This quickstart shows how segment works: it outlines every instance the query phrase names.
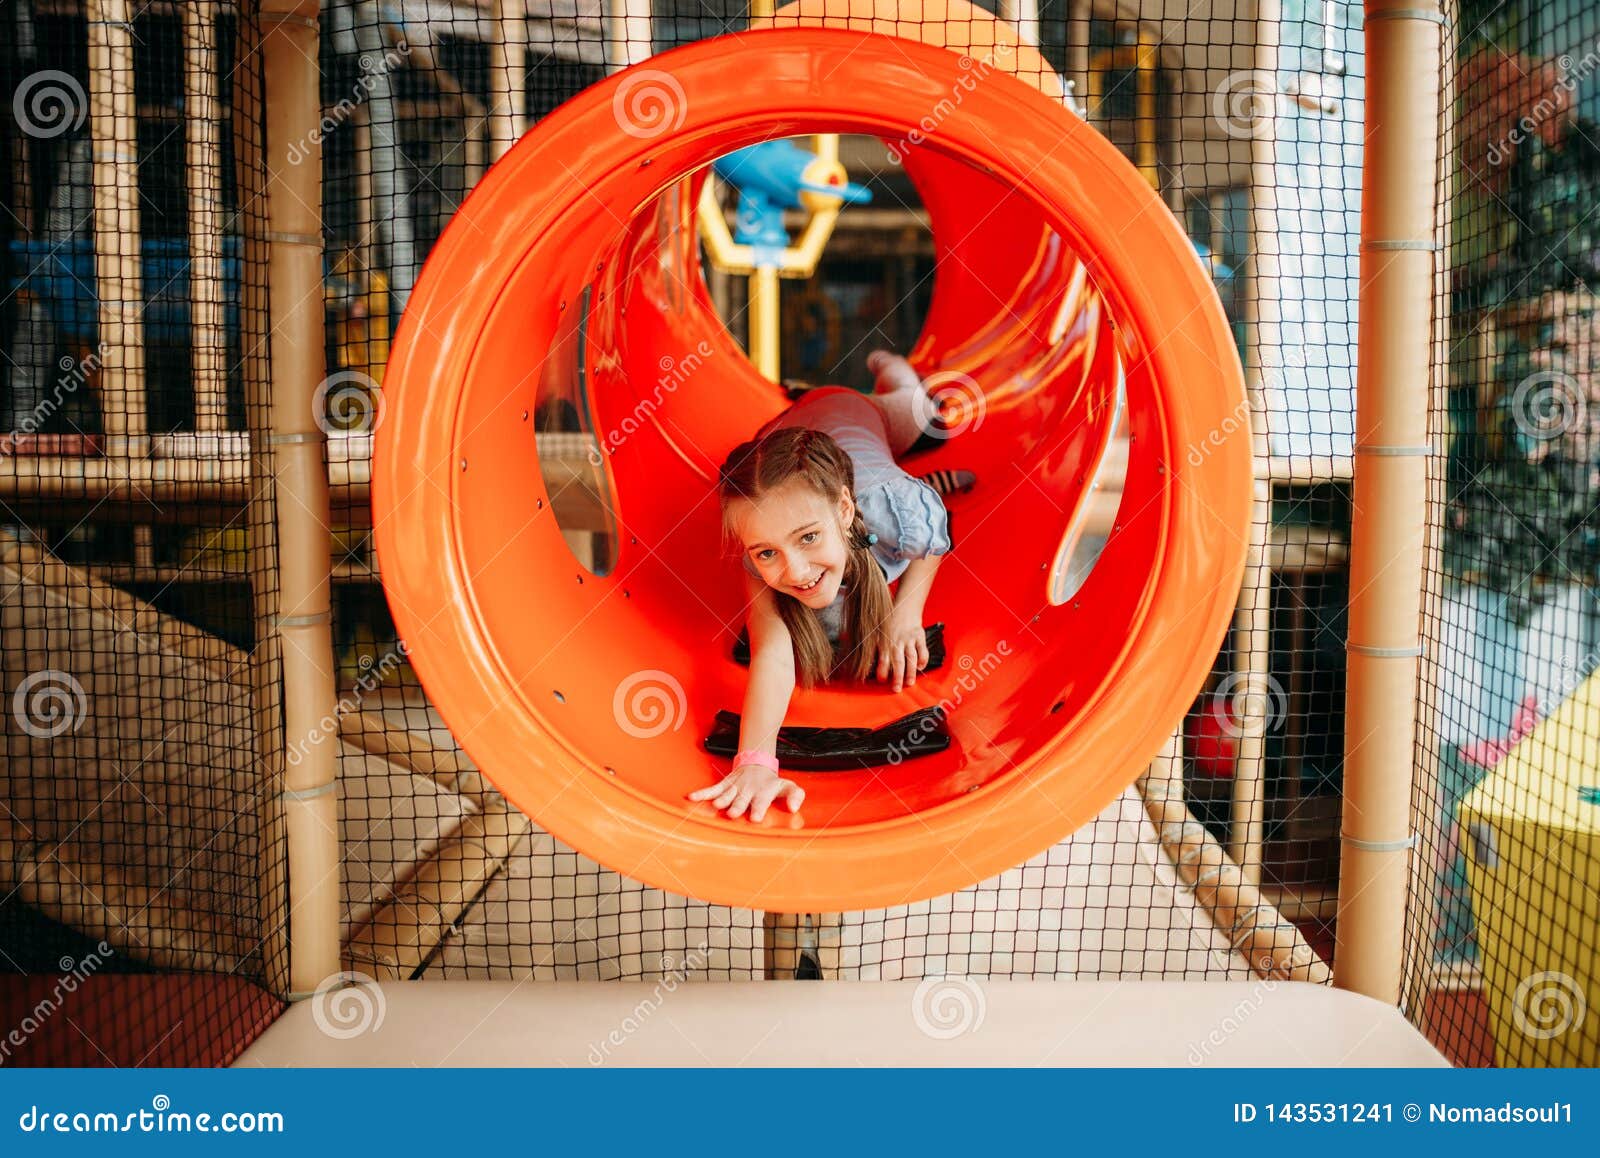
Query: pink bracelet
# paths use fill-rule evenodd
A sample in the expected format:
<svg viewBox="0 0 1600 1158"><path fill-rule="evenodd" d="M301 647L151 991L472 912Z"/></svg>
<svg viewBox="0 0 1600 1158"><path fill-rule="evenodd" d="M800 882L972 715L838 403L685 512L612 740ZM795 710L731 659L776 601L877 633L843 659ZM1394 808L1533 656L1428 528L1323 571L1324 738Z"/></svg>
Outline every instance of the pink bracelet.
<svg viewBox="0 0 1600 1158"><path fill-rule="evenodd" d="M744 764L755 764L765 766L776 772L780 769L779 761L774 755L755 749L748 749L740 751L734 758L732 766L735 771Z"/></svg>

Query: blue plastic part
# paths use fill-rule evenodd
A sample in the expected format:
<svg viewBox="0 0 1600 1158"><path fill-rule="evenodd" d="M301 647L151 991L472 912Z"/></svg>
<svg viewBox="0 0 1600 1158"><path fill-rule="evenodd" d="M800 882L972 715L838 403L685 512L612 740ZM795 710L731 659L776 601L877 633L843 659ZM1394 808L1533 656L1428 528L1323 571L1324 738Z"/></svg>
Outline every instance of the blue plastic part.
<svg viewBox="0 0 1600 1158"><path fill-rule="evenodd" d="M12 241L9 245L11 264L6 281L9 294L25 288L49 305L51 319L63 337L93 345L97 339L98 299L96 289L96 261L92 239L64 243L35 240ZM141 269L145 341L154 344L181 344L188 341L190 328L190 263L185 239L156 239L141 242ZM222 248L225 324L230 338L238 335L241 273L240 238L225 237Z"/></svg>
<svg viewBox="0 0 1600 1158"><path fill-rule="evenodd" d="M715 172L740 192L740 200L735 241L740 244L781 249L789 244L789 236L782 223L782 211L802 207L800 193L809 191L833 195L850 204L868 203L872 198L870 189L853 183L837 186L821 185L804 180L805 169L817 159L817 155L787 140L772 140L741 149L720 158L714 165Z"/></svg>

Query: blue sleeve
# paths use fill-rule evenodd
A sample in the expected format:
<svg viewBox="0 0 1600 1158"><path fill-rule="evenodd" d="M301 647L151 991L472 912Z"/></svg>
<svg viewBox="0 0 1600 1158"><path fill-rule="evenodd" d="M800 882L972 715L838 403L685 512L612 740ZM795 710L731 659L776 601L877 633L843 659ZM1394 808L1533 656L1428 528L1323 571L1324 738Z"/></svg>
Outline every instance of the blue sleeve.
<svg viewBox="0 0 1600 1158"><path fill-rule="evenodd" d="M886 564L947 554L952 548L948 513L941 496L928 484L907 474L863 494L860 501L863 517L869 530L878 535L879 540L873 549Z"/></svg>

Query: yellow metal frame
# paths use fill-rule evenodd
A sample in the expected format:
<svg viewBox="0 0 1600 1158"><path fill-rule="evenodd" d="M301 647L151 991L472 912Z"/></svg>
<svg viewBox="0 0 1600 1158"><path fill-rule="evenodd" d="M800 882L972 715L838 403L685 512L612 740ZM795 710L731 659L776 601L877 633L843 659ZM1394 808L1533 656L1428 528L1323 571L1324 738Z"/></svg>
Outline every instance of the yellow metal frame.
<svg viewBox="0 0 1600 1158"><path fill-rule="evenodd" d="M777 382L780 374L779 278L809 278L814 274L824 248L833 231L843 203L839 198L812 210L798 243L780 250L776 261L756 261L756 247L738 244L732 236L711 179L702 188L698 216L700 236L710 260L718 270L749 277L749 356L763 375ZM838 134L816 134L813 147L820 161L832 165L838 164L839 142Z"/></svg>

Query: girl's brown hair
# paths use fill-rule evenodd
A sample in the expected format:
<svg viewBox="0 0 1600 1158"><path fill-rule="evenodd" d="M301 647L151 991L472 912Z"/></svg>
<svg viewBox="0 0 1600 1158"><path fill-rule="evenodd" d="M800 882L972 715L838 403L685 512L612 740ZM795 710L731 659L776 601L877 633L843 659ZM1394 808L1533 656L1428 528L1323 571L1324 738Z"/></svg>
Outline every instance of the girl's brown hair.
<svg viewBox="0 0 1600 1158"><path fill-rule="evenodd" d="M837 653L814 613L792 595L773 589L777 610L793 641L798 681L804 688L843 675L862 681L870 675L885 644L892 601L886 578L869 548L864 520L857 505L851 524L844 530L848 552L843 582L847 586L843 628ZM854 464L838 444L824 432L802 427L785 427L735 447L721 467L719 486L724 538L730 546L740 546L730 515L735 500L758 501L763 495L797 477L829 503L837 503L847 489L854 495Z"/></svg>

